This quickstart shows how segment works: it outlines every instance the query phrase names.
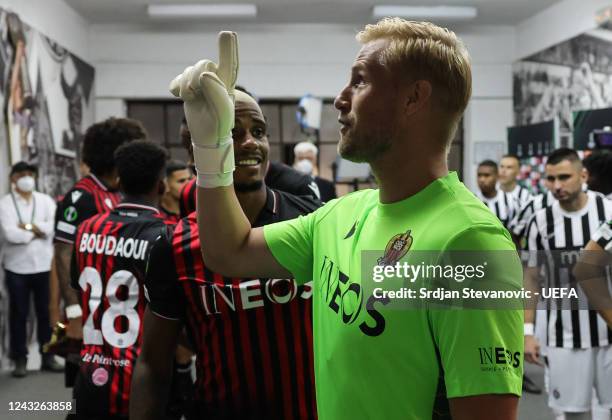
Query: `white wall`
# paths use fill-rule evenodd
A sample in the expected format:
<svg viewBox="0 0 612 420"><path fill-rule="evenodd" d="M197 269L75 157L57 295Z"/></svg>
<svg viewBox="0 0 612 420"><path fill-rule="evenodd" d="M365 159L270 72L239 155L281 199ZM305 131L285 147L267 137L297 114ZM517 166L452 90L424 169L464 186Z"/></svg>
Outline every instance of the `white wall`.
<svg viewBox="0 0 612 420"><path fill-rule="evenodd" d="M307 92L324 97L334 97L347 80L351 64L359 47L354 38L360 26L332 25L269 25L265 28L244 25L232 28L239 33L240 57L240 71L239 82L261 98L297 98ZM167 87L170 80L187 66L201 58L217 58L216 36L219 28L204 29L198 32L156 31L127 26L109 25L93 25L90 34L92 60L97 70L96 90L97 108L96 119L126 111L122 99L127 98L170 98ZM466 180L471 184L473 168L471 148L472 134L479 140L504 140L506 126L512 122L511 104L512 90L511 62L515 48L515 33L512 27L477 27L460 34L472 56L474 81L472 102L466 120L466 145L465 164Z"/></svg>
<svg viewBox="0 0 612 420"><path fill-rule="evenodd" d="M83 59L89 61L89 23L62 0L0 0L0 7L10 10L18 14L23 21L43 34L47 36Z"/></svg>
<svg viewBox="0 0 612 420"><path fill-rule="evenodd" d="M517 43L515 58L521 59L540 51L546 48L564 41L596 27L595 18L597 12L606 7L612 6L611 0L562 0L539 13L523 21L516 27Z"/></svg>

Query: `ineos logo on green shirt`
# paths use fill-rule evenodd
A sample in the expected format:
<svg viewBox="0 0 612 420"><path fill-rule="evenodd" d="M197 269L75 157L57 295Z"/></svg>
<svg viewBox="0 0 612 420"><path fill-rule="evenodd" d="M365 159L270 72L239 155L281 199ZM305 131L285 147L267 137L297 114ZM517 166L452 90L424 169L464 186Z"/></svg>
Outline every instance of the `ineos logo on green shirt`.
<svg viewBox="0 0 612 420"><path fill-rule="evenodd" d="M373 296L369 297L365 305L363 305L364 296L360 284L350 281L349 277L339 269L337 265L328 257L324 257L322 268L322 282L320 286L321 295L329 308L341 317L342 322L346 325L350 325L359 319L360 321L358 326L363 334L373 337L378 336L384 332L386 325L386 321L382 314L373 306L377 302L385 306L390 302L389 298L378 299Z"/></svg>
<svg viewBox="0 0 612 420"><path fill-rule="evenodd" d="M78 213L75 207L74 206L70 206L65 209L64 213L64 217L66 221L70 222L74 222L78 217Z"/></svg>
<svg viewBox="0 0 612 420"><path fill-rule="evenodd" d="M521 354L520 352L507 349L503 347L480 347L478 348L481 366L494 366L505 365L517 368L520 366Z"/></svg>

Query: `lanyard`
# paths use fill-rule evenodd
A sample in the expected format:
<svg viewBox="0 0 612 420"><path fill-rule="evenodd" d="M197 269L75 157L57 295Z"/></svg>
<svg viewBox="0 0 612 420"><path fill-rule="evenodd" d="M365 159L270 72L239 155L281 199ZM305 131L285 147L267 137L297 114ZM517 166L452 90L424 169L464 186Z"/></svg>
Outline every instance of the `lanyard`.
<svg viewBox="0 0 612 420"><path fill-rule="evenodd" d="M14 193L11 192L11 195L12 199L18 218L20 224L24 224L23 220L16 201ZM32 212L29 223L32 224L34 221L34 217L35 213L36 203L34 194L32 194Z"/></svg>

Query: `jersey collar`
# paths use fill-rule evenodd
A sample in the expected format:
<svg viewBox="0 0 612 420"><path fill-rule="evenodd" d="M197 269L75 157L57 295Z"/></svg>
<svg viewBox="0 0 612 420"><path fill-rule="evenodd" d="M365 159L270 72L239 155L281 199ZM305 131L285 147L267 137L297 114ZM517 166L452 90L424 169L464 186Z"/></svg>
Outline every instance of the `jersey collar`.
<svg viewBox="0 0 612 420"><path fill-rule="evenodd" d="M258 216L253 225L255 227L263 226L270 223L275 221L279 210L279 200L278 193L266 186L266 202L263 209L260 212Z"/></svg>
<svg viewBox="0 0 612 420"><path fill-rule="evenodd" d="M135 209L151 211L157 214L161 214L159 210L160 209L158 209L154 207L136 203L124 202L123 202L116 206L116 208L124 208Z"/></svg>
<svg viewBox="0 0 612 420"><path fill-rule="evenodd" d="M108 191L108 187L98 178L92 173L88 175L98 186L100 188L105 191Z"/></svg>

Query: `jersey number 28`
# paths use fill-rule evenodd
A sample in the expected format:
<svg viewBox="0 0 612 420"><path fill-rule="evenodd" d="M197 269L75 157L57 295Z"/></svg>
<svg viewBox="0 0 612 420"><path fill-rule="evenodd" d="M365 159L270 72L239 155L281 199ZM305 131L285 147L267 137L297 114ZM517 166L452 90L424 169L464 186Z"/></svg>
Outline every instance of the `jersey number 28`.
<svg viewBox="0 0 612 420"><path fill-rule="evenodd" d="M91 288L89 299L89 314L83 326L83 344L104 345L104 340L115 348L126 348L131 346L137 341L140 324L140 318L135 308L139 300L139 288L137 280L132 273L126 270L120 270L112 274L107 283L105 292L100 274L92 267L85 267L79 278L79 284L82 290L86 292L88 284ZM95 328L93 315L101 304L103 290L110 306L104 312L101 319L101 330ZM128 329L124 332L118 332L115 328L115 321L120 315L128 319ZM117 291L120 286L128 286L128 298L124 300L117 299Z"/></svg>

